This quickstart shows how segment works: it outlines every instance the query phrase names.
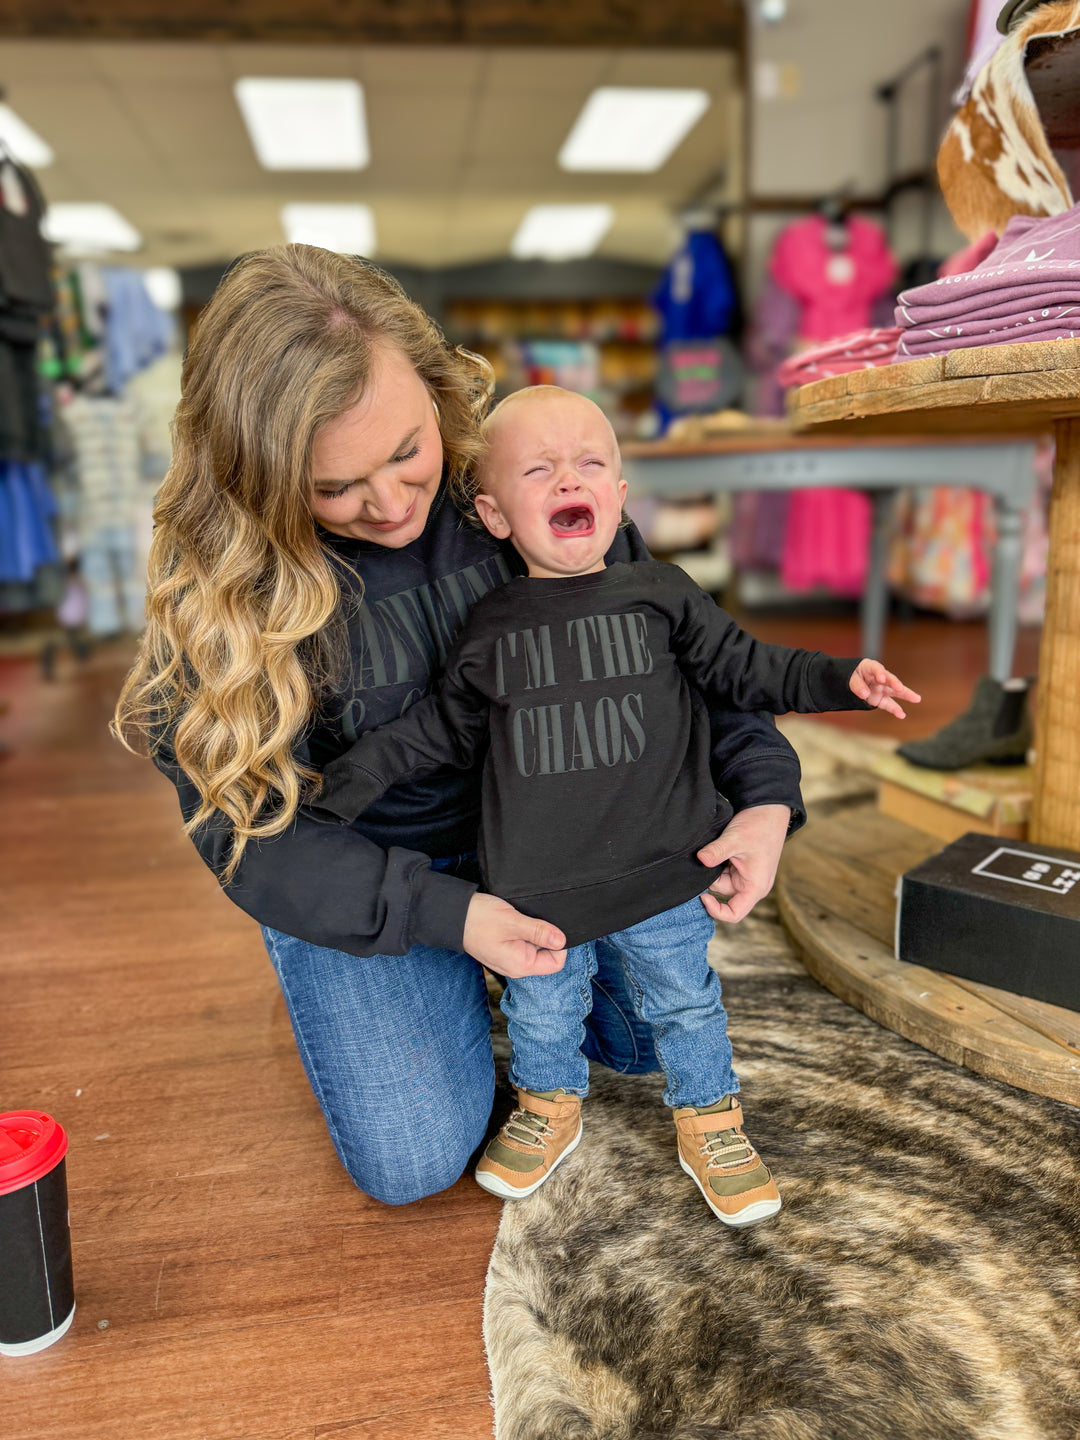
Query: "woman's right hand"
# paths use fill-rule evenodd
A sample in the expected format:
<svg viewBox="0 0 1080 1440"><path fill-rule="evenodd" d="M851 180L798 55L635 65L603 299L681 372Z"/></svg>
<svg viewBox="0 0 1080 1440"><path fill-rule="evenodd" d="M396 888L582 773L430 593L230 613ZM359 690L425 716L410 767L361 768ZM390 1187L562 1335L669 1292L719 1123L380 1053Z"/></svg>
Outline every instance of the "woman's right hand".
<svg viewBox="0 0 1080 1440"><path fill-rule="evenodd" d="M472 897L466 914L463 949L488 969L509 978L552 973L562 969L566 958L565 937L557 928L541 920L523 915L507 902L493 895L477 892Z"/></svg>

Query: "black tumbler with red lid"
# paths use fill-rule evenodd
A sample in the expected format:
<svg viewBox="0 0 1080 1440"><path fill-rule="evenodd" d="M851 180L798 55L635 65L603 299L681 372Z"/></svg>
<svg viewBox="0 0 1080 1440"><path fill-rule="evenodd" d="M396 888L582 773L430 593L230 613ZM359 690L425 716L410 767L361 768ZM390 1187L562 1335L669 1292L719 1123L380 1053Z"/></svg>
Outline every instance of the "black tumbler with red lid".
<svg viewBox="0 0 1080 1440"><path fill-rule="evenodd" d="M63 1129L50 1115L35 1111L0 1113L0 1356L21 1356L43 1349L60 1339L70 1326L75 1311L64 1156L69 1142Z"/></svg>

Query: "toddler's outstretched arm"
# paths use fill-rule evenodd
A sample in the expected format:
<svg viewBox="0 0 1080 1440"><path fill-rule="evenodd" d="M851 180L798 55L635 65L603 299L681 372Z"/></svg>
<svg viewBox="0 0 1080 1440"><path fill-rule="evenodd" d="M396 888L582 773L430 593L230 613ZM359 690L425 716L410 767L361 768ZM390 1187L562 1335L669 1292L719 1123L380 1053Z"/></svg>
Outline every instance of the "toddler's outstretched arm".
<svg viewBox="0 0 1080 1440"><path fill-rule="evenodd" d="M877 660L867 658L860 661L849 680L849 686L853 694L870 706L882 709L901 719L906 718L905 711L898 705L900 700L919 704L921 696L906 686Z"/></svg>

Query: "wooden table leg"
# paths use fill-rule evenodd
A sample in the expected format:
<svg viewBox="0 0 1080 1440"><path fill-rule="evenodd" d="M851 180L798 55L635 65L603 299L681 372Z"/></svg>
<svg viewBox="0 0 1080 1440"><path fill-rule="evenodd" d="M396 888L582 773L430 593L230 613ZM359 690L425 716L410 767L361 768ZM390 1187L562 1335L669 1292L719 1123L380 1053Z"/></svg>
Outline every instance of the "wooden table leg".
<svg viewBox="0 0 1080 1440"><path fill-rule="evenodd" d="M1049 546L1046 611L1040 650L1035 785L1030 831L1032 841L1080 850L1080 418L1055 422L1056 460L1049 516Z"/></svg>

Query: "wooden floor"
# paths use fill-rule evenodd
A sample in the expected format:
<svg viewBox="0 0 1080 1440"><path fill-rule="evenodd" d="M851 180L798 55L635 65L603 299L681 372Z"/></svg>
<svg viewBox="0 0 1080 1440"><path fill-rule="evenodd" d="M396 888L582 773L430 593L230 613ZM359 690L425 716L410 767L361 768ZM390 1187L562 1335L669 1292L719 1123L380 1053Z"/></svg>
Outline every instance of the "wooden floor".
<svg viewBox="0 0 1080 1440"><path fill-rule="evenodd" d="M254 925L224 898L180 831L174 793L149 765L120 751L105 729L128 653L119 645L79 667L66 657L48 684L31 659L0 660L0 737L10 749L0 764L0 868L6 893L0 984L0 1108L39 1108L55 1114L71 1136L68 1169L78 1311L71 1332L53 1348L33 1357L0 1360L5 1440L220 1440L415 1440L472 1440L492 1433L479 1321L483 1278L501 1206L468 1179L428 1202L391 1210L357 1193L340 1169L303 1075L273 975ZM927 698L907 733L925 734L962 708L986 663L982 625L921 620L890 628L884 659ZM758 635L850 654L858 653L856 622L801 618L753 622ZM900 732L899 722L860 713L839 721L886 735ZM1023 631L1017 672L1034 670L1037 636Z"/></svg>

